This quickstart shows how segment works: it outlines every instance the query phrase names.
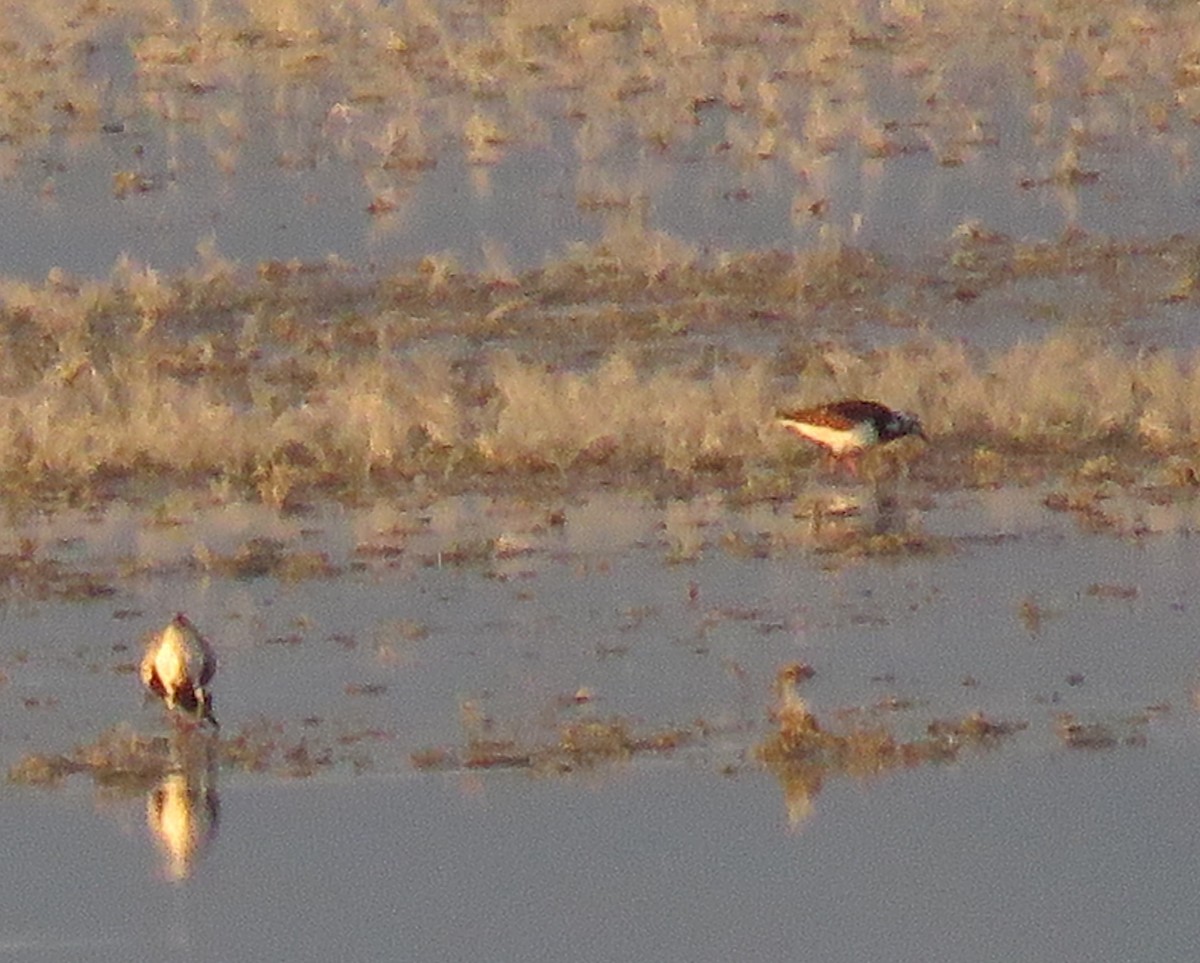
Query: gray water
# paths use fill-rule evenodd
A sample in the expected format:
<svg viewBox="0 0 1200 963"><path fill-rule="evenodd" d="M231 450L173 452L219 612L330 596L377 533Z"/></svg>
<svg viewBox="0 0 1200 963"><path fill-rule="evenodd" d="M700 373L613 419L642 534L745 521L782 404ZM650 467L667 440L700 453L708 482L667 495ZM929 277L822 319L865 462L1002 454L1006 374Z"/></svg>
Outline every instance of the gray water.
<svg viewBox="0 0 1200 963"><path fill-rule="evenodd" d="M540 527L519 504L474 499L431 509L438 521L405 548L404 560L502 531L526 545L522 554L467 565L405 564L296 584L161 576L118 581L119 597L98 603L9 605L3 620L5 756L70 747L119 722L149 733L162 726L156 708L141 706L135 677L108 671L133 655L113 647L159 625L174 601L214 639L222 663L215 690L224 739L261 716L318 746L356 728L386 733L357 747L370 761L362 771L341 762L308 778L219 771L202 787L218 818L197 803L187 814L199 843L179 867L147 800L70 778L58 789L5 788L9 865L0 895L0 949L15 959L330 959L787 959L1188 960L1198 932L1191 823L1196 787L1195 642L1190 626L1195 567L1189 510L1150 516L1158 528L1138 543L1079 531L1029 491L956 495L908 511L905 524L949 538L954 551L904 561L832 559L818 552L790 506L739 513L693 505L690 511L604 495L567 505L565 525ZM769 681L777 666L799 658L818 670L804 693L820 718L894 697L911 703L890 715L899 732L972 709L1029 726L994 750L963 753L955 763L858 779L834 773L809 796L791 795L753 760L753 745L768 732ZM622 717L647 730L705 719L711 734L674 754L648 754L559 777L518 771L415 772L409 752L462 743L458 703L468 697L536 742L548 704L582 686L592 693L581 717ZM1060 712L1126 732L1124 720L1141 715L1138 742L1103 750L1069 749L1055 734ZM372 530L379 516L333 513L303 526L333 557ZM100 572L128 546L115 522L76 552ZM730 532L776 536L771 558L744 557L723 547ZM192 521L192 537L220 545L220 514ZM672 562L671 543L696 525L693 561ZM1035 633L1019 615L1020 602L1033 596L1046 615ZM387 685L379 696L349 695L347 682ZM426 634L398 632L397 623L425 625Z"/></svg>

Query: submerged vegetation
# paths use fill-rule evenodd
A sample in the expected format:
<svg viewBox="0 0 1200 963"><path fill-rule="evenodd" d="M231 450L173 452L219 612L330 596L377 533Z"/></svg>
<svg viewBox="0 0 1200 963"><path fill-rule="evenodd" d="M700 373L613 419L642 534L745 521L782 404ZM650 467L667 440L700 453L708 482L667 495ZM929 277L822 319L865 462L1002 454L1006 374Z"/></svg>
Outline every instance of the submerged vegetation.
<svg viewBox="0 0 1200 963"><path fill-rule="evenodd" d="M218 737L209 731L181 728L165 733L145 734L124 723L112 727L65 753L27 752L7 772L11 784L53 787L69 776L81 775L89 778L98 786L139 794L174 773L206 772L215 781L217 772L263 773L279 777L304 778L341 766L357 772L373 766L369 743L391 738L391 734L376 731L314 732L311 727L299 734L280 722L259 718L243 726L232 736Z"/></svg>
<svg viewBox="0 0 1200 963"><path fill-rule="evenodd" d="M332 732L318 720L307 720L299 732L281 722L259 717L228 737L186 723L163 733L145 734L122 722L65 753L29 751L7 770L9 783L53 788L70 776L84 775L100 787L138 795L174 774L203 775L214 787L220 771L304 778L336 770L386 772L397 763L394 732L368 728ZM797 793L808 803L829 777L865 779L896 769L956 762L964 749L991 749L1030 726L1027 720L996 721L978 711L957 717L932 719L917 738L907 738L883 718L917 708L907 700L887 700L874 706L841 708L827 713L834 726L823 724L796 690L815 673L807 664L793 663L779 670L769 732L738 755L761 763L780 780L792 803ZM589 711L590 692L583 689L530 719L500 722L471 699L459 705L463 744L424 747L410 752L406 764L419 771L523 770L538 776L565 775L631 763L637 756L671 754L681 750L712 751L714 739L744 741L746 724L721 727L700 718L686 725L651 728L623 715L600 717ZM1169 710L1161 704L1116 720L1081 721L1067 711L1054 714L1050 721L1063 746L1072 749L1103 749L1146 745L1144 728L1152 716ZM742 766L726 763L721 770L729 774Z"/></svg>
<svg viewBox="0 0 1200 963"><path fill-rule="evenodd" d="M1167 157L1188 160L1188 129L1200 113L1196 37L1200 15L1190 3L1149 4L1115 0L1087 4L950 0L855 4L819 0L798 7L773 0L663 0L651 6L626 0L575 0L550 6L530 0L396 3L231 0L192 4L140 0L115 6L92 1L38 8L6 1L0 21L0 66L7 80L0 111L9 169L25 163L25 150L61 133L77 143L89 137L118 136L148 120L177 132L194 128L218 171L236 171L251 127L248 104L267 104L280 168L309 168L336 152L359 165L365 207L384 217L404 209L413 184L436 166L448 148L462 154L486 185L488 169L514 150L549 144L554 121L571 120L570 150L579 168L577 204L600 212L635 206L644 192L621 158L627 143L648 151L693 151L717 155L746 174L778 160L796 182L791 218L815 229L827 215L831 155L871 166L921 154L944 168L959 167L1015 138L1037 144L1043 157L1013 178L1011 189L1071 189L1103 178L1095 169L1096 147L1119 137L1156 138ZM160 162L144 158L113 172L113 192L124 199L166 188L186 166L173 135Z"/></svg>

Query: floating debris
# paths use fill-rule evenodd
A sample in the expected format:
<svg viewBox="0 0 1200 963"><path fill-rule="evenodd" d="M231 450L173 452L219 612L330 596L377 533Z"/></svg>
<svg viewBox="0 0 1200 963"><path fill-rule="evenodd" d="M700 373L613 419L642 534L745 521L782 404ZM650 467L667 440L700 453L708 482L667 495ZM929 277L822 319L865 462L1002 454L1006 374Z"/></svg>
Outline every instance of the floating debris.
<svg viewBox="0 0 1200 963"><path fill-rule="evenodd" d="M1070 713L1062 713L1055 719L1055 731L1064 746L1073 749L1110 749L1122 746L1136 747L1145 745L1147 741L1144 729L1149 720L1149 715L1143 714L1108 721L1082 722Z"/></svg>
<svg viewBox="0 0 1200 963"><path fill-rule="evenodd" d="M1040 636L1045 618L1054 614L1040 603L1036 597L1031 594L1022 599L1017 605L1017 616L1025 628L1026 632L1032 637Z"/></svg>
<svg viewBox="0 0 1200 963"><path fill-rule="evenodd" d="M990 720L983 713L978 711L961 718L948 720L936 720L930 723L927 729L928 736L952 743L957 746L990 746L1002 739L1028 727L1028 723L1024 721L1012 722Z"/></svg>
<svg viewBox="0 0 1200 963"><path fill-rule="evenodd" d="M385 694L388 689L388 685L380 683L347 683L344 687L344 691L347 695L352 697L369 696L379 696Z"/></svg>
<svg viewBox="0 0 1200 963"><path fill-rule="evenodd" d="M1090 597L1105 599L1124 600L1136 600L1140 594L1140 590L1138 586L1107 583L1094 583L1088 586L1085 594Z"/></svg>

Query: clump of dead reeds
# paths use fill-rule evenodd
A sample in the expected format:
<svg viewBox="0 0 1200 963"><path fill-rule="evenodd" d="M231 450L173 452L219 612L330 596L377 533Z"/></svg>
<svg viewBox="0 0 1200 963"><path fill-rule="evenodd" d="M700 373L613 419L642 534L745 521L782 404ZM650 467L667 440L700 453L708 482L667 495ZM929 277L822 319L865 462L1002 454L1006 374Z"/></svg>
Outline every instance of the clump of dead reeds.
<svg viewBox="0 0 1200 963"><path fill-rule="evenodd" d="M1012 722L992 720L979 711L953 719L936 719L929 723L923 736L910 739L901 738L883 724L856 724L841 730L825 727L798 690L815 673L807 664L797 663L783 667L776 676L775 701L769 713L775 728L755 747L755 755L779 780L785 794L790 822L796 828L812 814L814 799L828 778L842 776L864 779L892 770L954 761L964 748L992 748L1005 738L1028 727L1025 721Z"/></svg>
<svg viewBox="0 0 1200 963"><path fill-rule="evenodd" d="M773 426L775 408L845 397L872 397L919 414L932 441L911 451L891 446L907 468L926 462L970 485L1021 474L1022 458L1057 458L1064 474L1107 457L1136 473L1165 455L1188 464L1200 400L1199 359L1182 351L1130 351L1080 330L987 351L928 334L867 350L836 338L819 341L772 330L770 343L786 350L761 351L740 335L764 336L761 316L803 314L806 288L851 304L856 296L838 292L849 277L881 278L883 267L842 254L824 261L760 255L705 262L689 252L668 255L668 267L600 252L499 283L440 264L377 279L332 266L268 265L250 276L208 253L204 270L173 277L124 261L107 281L79 281L57 272L41 284L0 281L0 456L7 497L105 498L146 480L205 487L289 510L315 495L354 497L416 479L430 485L584 477L635 486L668 477L685 486L710 485L731 493L779 490L761 479L818 465L818 455ZM690 339L690 326L705 326L702 338ZM819 269L842 278L821 282Z"/></svg>
<svg viewBox="0 0 1200 963"><path fill-rule="evenodd" d="M501 722L488 713L477 700L464 700L459 706L464 739L461 746L428 747L413 752L410 757L411 765L420 770L448 770L527 769L538 775L558 775L628 762L637 754L671 752L696 741L701 734L699 725L663 728L645 731L631 720L618 716L599 718L589 714L578 716L571 711L590 702L590 693L583 688L573 696L557 700L545 718L532 728L528 720Z"/></svg>

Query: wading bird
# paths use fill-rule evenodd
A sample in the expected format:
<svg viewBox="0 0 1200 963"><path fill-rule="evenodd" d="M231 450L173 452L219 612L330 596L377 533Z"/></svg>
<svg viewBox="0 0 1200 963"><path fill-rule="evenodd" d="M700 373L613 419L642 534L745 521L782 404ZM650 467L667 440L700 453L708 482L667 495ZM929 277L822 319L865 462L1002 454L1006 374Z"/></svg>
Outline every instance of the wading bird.
<svg viewBox="0 0 1200 963"><path fill-rule="evenodd" d="M865 451L907 435L916 435L928 441L917 416L901 411L897 411L877 402L864 400L848 399L802 409L780 410L775 418L779 424L798 435L823 447L836 459L854 459Z"/></svg>
<svg viewBox="0 0 1200 963"><path fill-rule="evenodd" d="M216 670L217 663L215 655L209 644L183 613L179 613L159 632L150 639L140 667L141 680L149 691L163 699L168 709L177 710L202 722L207 721L217 728L218 724L213 714L211 695L207 687Z"/></svg>

